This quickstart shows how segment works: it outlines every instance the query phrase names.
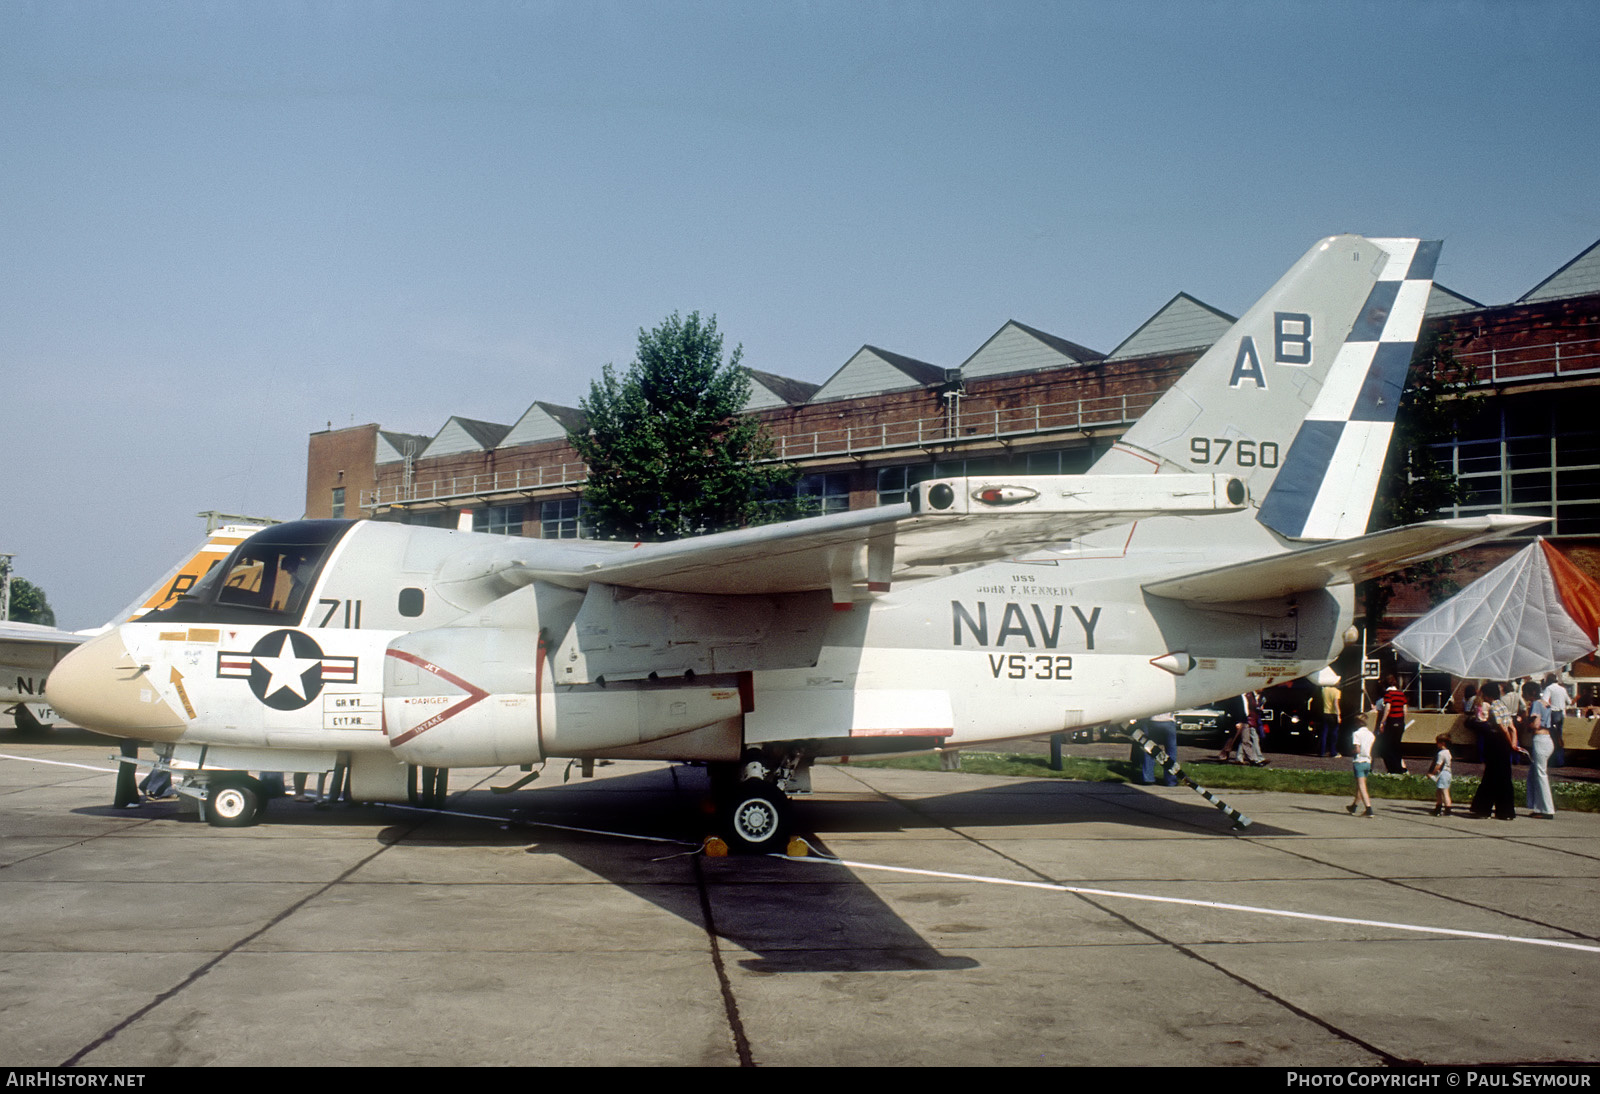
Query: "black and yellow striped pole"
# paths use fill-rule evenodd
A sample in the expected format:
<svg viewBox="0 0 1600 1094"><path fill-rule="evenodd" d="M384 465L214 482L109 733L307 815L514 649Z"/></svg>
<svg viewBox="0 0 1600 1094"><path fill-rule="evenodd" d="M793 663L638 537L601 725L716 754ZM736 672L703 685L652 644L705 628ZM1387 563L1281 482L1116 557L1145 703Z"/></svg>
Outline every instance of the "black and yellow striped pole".
<svg viewBox="0 0 1600 1094"><path fill-rule="evenodd" d="M1129 733L1132 740L1148 754L1152 756L1161 767L1187 786L1193 789L1232 820L1236 829L1248 828L1252 823L1251 819L1232 807L1190 778L1174 758L1142 732L1137 726L1129 726Z"/></svg>

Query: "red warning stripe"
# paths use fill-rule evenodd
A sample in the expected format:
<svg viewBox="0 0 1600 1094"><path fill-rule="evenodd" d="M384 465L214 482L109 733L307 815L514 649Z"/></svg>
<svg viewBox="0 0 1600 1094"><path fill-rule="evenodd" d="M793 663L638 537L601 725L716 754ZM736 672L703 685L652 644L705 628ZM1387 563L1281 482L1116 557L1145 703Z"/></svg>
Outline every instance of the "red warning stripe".
<svg viewBox="0 0 1600 1094"><path fill-rule="evenodd" d="M473 706L488 696L487 692L471 684L445 669L407 652L391 648L386 650L387 655L410 663L462 689L468 693L463 702L456 703L399 736L391 738L391 746L398 746ZM387 721L385 717L385 732L387 732Z"/></svg>

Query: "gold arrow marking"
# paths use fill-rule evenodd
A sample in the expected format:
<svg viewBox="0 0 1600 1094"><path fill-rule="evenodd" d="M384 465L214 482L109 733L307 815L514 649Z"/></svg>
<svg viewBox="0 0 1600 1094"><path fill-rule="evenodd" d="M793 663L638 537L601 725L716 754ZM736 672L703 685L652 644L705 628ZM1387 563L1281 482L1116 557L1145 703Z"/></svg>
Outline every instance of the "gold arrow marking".
<svg viewBox="0 0 1600 1094"><path fill-rule="evenodd" d="M189 719L194 720L197 716L184 687L182 676L174 666L171 671L170 681L175 687L183 707Z"/></svg>

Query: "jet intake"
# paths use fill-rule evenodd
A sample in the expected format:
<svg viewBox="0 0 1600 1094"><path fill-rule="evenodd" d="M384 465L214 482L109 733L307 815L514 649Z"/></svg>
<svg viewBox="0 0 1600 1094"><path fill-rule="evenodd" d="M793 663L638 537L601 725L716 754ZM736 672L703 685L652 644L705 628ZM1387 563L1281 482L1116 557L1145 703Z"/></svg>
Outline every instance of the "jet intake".
<svg viewBox="0 0 1600 1094"><path fill-rule="evenodd" d="M384 678L385 729L394 755L408 764L437 767L539 763L546 758L625 748L687 732L740 716L741 704L736 681L633 682L556 687L550 676L549 652L536 629L447 627L400 636L386 650Z"/></svg>

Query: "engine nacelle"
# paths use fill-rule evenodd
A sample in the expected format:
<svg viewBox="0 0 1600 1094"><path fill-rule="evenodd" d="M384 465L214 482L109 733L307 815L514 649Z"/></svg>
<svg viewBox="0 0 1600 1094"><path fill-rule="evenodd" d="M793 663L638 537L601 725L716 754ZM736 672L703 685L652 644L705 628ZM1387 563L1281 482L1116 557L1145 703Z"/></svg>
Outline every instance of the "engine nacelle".
<svg viewBox="0 0 1600 1094"><path fill-rule="evenodd" d="M386 733L395 756L410 764L433 767L528 764L554 756L576 756L658 740L741 716L741 700L735 682L714 686L686 681L647 681L555 687L538 631L520 628L446 627L402 636L389 645L385 655L384 710Z"/></svg>

